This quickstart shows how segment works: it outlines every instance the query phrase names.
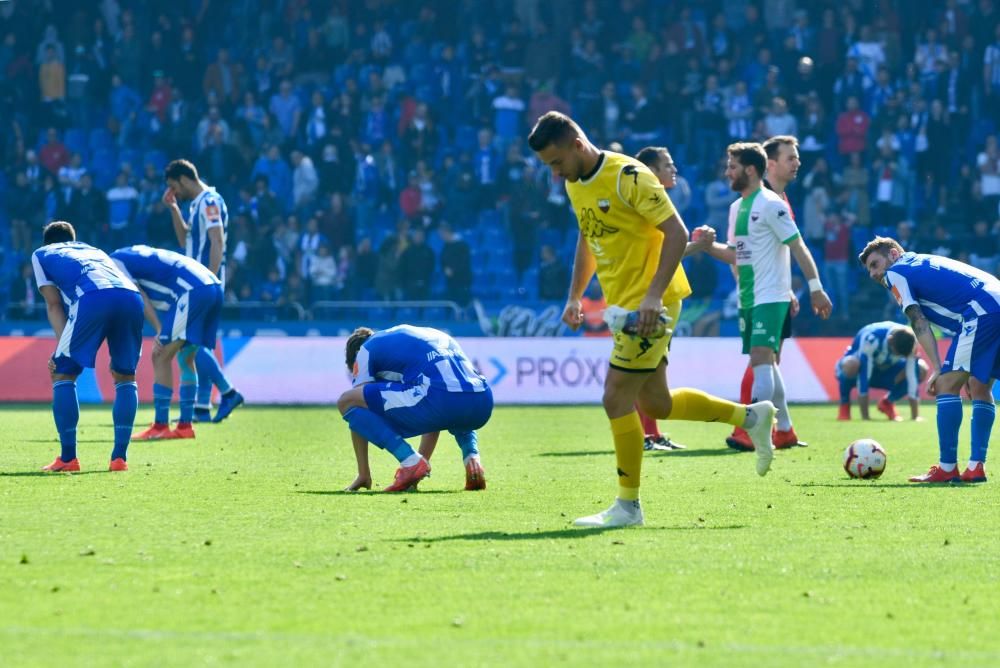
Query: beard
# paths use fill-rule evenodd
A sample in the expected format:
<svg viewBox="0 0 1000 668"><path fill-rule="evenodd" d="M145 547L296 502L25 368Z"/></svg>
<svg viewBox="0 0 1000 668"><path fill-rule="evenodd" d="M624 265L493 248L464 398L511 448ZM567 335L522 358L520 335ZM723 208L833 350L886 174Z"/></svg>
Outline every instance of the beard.
<svg viewBox="0 0 1000 668"><path fill-rule="evenodd" d="M748 184L748 179L747 174L743 173L730 181L731 189L735 192L740 192L746 188Z"/></svg>

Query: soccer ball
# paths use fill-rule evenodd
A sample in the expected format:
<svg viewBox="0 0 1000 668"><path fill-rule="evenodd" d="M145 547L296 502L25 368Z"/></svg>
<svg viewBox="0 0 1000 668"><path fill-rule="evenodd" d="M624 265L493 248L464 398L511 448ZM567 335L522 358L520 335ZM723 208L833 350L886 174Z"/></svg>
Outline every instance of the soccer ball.
<svg viewBox="0 0 1000 668"><path fill-rule="evenodd" d="M886 452L879 443L872 439L865 438L854 441L844 452L843 467L850 477L864 479L874 479L879 477L885 470L887 458Z"/></svg>

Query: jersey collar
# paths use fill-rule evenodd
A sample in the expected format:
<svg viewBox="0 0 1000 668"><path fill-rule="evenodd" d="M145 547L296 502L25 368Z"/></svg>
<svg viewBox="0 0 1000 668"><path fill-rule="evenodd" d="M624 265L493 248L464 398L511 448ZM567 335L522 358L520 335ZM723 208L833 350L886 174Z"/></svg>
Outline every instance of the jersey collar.
<svg viewBox="0 0 1000 668"><path fill-rule="evenodd" d="M605 160L605 152L601 150L599 158L592 170L588 173L580 177L580 181L582 184L586 184L593 180L593 178L600 172Z"/></svg>

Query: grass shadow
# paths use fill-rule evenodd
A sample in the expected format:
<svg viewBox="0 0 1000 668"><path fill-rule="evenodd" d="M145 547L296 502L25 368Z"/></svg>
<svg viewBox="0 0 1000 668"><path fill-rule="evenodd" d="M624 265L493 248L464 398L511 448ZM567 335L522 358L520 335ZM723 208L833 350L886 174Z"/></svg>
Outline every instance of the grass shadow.
<svg viewBox="0 0 1000 668"><path fill-rule="evenodd" d="M712 449L690 449L663 451L650 451L651 456L662 457L709 457L729 455L748 454L728 448L724 449L710 448ZM538 453L534 456L543 457L580 457L600 455L605 455L610 456L614 455L614 450L601 450L597 451L571 451L549 452Z"/></svg>
<svg viewBox="0 0 1000 668"><path fill-rule="evenodd" d="M60 442L58 438L45 438L41 439L20 439L21 442L30 443L50 443L57 444ZM78 438L76 442L79 444L82 443L108 443L114 439L80 439Z"/></svg>
<svg viewBox="0 0 1000 668"><path fill-rule="evenodd" d="M385 495L390 496L405 497L409 495L455 494L461 493L465 490L436 490L419 490L411 492L393 493L386 493L375 490L356 491L336 490L296 490L295 493L300 494L314 495L353 496Z"/></svg>
<svg viewBox="0 0 1000 668"><path fill-rule="evenodd" d="M0 478L7 477L41 477L58 478L64 476L74 476L95 474L108 473L111 471L93 470L81 471L68 473L39 471L22 471L0 472Z"/></svg>
<svg viewBox="0 0 1000 668"><path fill-rule="evenodd" d="M614 531L623 531L622 527L610 528L585 528L581 527L541 531L521 532L490 531L450 535L427 538L417 537L395 539L391 542L416 543L432 543L463 540L470 541L506 541L583 538ZM641 533L660 531L673 531L734 530L749 528L749 525L727 525L723 526L670 526L646 527L642 528Z"/></svg>
<svg viewBox="0 0 1000 668"><path fill-rule="evenodd" d="M874 481L856 480L846 480L841 483L798 483L796 486L808 488L812 487L835 488L867 489L874 490L888 488L916 489L929 488L933 489L954 488L973 488L979 486L975 483L892 483Z"/></svg>

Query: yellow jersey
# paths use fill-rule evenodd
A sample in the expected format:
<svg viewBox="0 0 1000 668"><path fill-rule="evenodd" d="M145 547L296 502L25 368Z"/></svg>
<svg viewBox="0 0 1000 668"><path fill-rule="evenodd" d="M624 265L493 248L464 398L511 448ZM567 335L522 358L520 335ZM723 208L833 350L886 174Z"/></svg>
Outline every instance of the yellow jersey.
<svg viewBox="0 0 1000 668"><path fill-rule="evenodd" d="M576 182L566 182L566 189L578 221L581 235L596 259L598 279L608 303L632 310L638 308L657 270L664 236L657 226L677 212L663 186L649 169L637 160L619 153L604 151L594 173ZM692 294L683 266L679 265L663 296L664 305L676 302Z"/></svg>

